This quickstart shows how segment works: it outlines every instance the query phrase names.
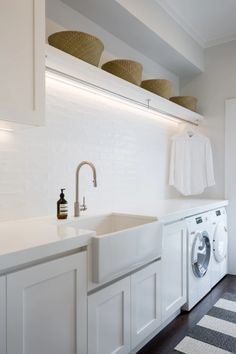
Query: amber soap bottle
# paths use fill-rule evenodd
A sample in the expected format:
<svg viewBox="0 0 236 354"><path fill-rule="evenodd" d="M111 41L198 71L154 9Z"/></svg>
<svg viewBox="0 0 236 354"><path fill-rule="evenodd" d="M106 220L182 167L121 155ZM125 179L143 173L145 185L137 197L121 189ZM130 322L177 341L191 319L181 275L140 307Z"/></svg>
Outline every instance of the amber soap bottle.
<svg viewBox="0 0 236 354"><path fill-rule="evenodd" d="M60 219L67 219L68 213L68 204L66 200L65 201L64 190L66 189L61 189L60 199L58 200L57 205L57 218Z"/></svg>

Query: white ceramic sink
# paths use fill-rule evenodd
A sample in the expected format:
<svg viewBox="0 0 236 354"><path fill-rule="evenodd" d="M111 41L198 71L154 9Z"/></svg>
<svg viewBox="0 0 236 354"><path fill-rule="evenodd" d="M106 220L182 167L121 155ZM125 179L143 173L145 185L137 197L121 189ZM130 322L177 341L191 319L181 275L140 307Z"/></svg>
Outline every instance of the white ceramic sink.
<svg viewBox="0 0 236 354"><path fill-rule="evenodd" d="M153 217L123 214L109 214L105 215L89 217L81 217L72 225L82 229L94 230L96 234L92 239L92 244L91 248L92 254L92 278L93 282L100 283L113 279L130 271L161 256L162 243L160 225L157 218Z"/></svg>

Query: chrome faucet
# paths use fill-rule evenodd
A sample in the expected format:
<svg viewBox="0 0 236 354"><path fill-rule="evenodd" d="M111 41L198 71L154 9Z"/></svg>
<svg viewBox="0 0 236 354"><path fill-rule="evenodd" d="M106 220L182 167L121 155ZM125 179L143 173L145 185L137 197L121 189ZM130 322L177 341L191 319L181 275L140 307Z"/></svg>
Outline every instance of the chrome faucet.
<svg viewBox="0 0 236 354"><path fill-rule="evenodd" d="M85 201L85 197L83 197L83 203L84 204L80 205L79 198L79 174L80 170L83 165L88 165L91 167L93 174L93 183L94 187L97 187L97 184L96 169L92 162L86 161L82 161L78 166L76 170L76 199L74 205L74 215L75 217L79 217L80 215L80 211L84 211L87 210L86 202Z"/></svg>

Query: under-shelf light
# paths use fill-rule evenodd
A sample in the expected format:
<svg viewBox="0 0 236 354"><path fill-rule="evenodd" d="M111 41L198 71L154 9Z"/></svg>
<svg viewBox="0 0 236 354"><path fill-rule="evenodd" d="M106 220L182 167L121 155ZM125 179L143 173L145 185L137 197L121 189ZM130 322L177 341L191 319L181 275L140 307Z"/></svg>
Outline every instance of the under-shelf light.
<svg viewBox="0 0 236 354"><path fill-rule="evenodd" d="M46 70L46 77L71 86L81 89L90 93L97 94L110 100L114 100L123 104L127 104L127 105L137 109L141 110L147 114L151 114L157 118L161 118L167 120L176 124L183 122L183 121L197 125L197 123L187 121L187 120L175 116L169 115L164 112L155 108L150 105L150 101L148 99L146 104L132 99L121 94L114 92L91 83L81 79L77 78L47 67Z"/></svg>
<svg viewBox="0 0 236 354"><path fill-rule="evenodd" d="M5 132L13 132L13 129L9 128L0 127L0 131Z"/></svg>

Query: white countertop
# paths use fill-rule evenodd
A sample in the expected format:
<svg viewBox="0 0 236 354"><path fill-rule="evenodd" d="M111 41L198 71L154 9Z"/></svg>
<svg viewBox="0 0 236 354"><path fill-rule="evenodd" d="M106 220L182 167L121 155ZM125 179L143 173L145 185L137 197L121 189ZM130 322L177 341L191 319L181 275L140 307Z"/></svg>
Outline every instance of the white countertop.
<svg viewBox="0 0 236 354"><path fill-rule="evenodd" d="M13 221L0 222L0 274L6 270L21 265L58 254L67 252L87 245L92 236L95 232L88 230L84 230L69 226L69 220L60 221L52 217L44 217L40 218L35 218Z"/></svg>
<svg viewBox="0 0 236 354"><path fill-rule="evenodd" d="M58 221L53 217L43 217L21 220L0 222L0 274L5 272L6 270L39 260L48 257L74 250L81 247L88 245L89 241L94 234L93 231L79 229L69 225L71 219L63 221ZM157 207L155 213L151 216L157 216L161 222L166 223L181 219L186 217L222 207L229 203L225 200L180 199L172 199L170 200L162 200L157 203ZM134 211L137 215L137 210Z"/></svg>

